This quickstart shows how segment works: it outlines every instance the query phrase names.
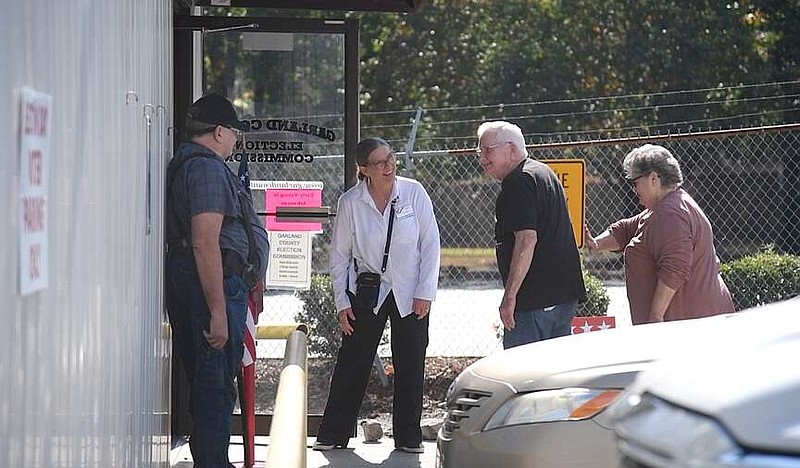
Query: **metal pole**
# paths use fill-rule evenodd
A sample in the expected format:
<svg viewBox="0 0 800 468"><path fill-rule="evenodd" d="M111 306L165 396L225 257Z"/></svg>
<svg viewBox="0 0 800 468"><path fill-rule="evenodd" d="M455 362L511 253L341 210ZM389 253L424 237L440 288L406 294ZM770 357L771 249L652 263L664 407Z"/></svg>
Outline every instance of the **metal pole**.
<svg viewBox="0 0 800 468"><path fill-rule="evenodd" d="M306 468L307 406L306 366L307 354L307 336L305 332L300 330L295 330L288 336L282 370L280 376L275 405L275 409L270 430L270 441L266 464L267 468Z"/></svg>

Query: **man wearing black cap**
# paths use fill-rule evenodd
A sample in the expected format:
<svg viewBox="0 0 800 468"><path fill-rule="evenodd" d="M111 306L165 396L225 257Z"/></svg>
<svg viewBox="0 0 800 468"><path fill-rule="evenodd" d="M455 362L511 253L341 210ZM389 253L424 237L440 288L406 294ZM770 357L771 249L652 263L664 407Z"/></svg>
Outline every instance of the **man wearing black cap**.
<svg viewBox="0 0 800 468"><path fill-rule="evenodd" d="M181 144L167 168L166 215L166 237L168 249L166 267L166 303L176 345L190 384L190 412L193 423L190 444L195 468L229 468L228 451L232 413L236 396L234 378L242 359L244 332L249 295L253 300L259 313L263 307L263 284L269 248L266 231L255 212L249 193L223 160L233 152L239 134L249 129L248 123L239 120L232 104L223 96L212 94L195 101L187 112L186 131L188 141Z"/></svg>

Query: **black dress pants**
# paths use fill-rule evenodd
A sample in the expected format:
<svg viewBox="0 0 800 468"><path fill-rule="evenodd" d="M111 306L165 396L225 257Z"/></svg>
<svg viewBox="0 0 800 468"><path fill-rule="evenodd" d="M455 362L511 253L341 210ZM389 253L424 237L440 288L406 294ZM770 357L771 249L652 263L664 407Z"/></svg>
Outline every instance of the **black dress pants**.
<svg viewBox="0 0 800 468"><path fill-rule="evenodd" d="M421 320L413 313L401 319L393 294L390 292L376 316L370 309L353 309L356 319L353 323L354 332L348 336L344 334L331 381L330 391L317 439L321 443L347 445L355 425L364 396L373 361L388 317L391 325L391 344L394 373L393 412L393 430L395 446L418 446L422 440L420 425L424 377L425 355L428 342L428 316Z"/></svg>

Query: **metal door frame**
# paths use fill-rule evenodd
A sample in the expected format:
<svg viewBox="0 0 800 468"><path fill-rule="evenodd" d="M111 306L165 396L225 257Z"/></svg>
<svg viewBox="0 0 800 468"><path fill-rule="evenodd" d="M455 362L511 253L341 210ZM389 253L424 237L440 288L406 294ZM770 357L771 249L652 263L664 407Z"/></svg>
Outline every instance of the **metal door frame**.
<svg viewBox="0 0 800 468"><path fill-rule="evenodd" d="M201 76L202 70L195 70L195 54L202 51L202 41L195 41L195 32L206 32L223 30L231 28L245 30L249 32L258 32L344 34L344 71L345 77L344 128L344 165L343 182L346 189L356 184L355 148L359 139L360 116L359 109L359 20L355 18L337 19L191 16L187 8L175 13L173 20L173 67L174 151L184 136L186 110L193 101L197 77ZM172 373L172 395L171 420L173 444L189 433L191 424L188 410L189 400L188 383L173 346Z"/></svg>

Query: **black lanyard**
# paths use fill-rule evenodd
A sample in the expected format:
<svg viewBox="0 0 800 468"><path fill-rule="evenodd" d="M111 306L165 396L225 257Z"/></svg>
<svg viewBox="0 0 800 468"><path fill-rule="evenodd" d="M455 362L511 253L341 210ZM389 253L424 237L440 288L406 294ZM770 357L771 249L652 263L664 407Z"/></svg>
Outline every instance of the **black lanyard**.
<svg viewBox="0 0 800 468"><path fill-rule="evenodd" d="M395 208L397 200L397 196L392 200L391 204L387 234L386 242L385 246L384 253L381 270L381 274L385 272L388 260L389 251L390 247L393 224L395 216Z"/></svg>
<svg viewBox="0 0 800 468"><path fill-rule="evenodd" d="M387 236L384 251L383 259L381 269L381 273L384 273L386 269L391 241L393 226L395 215L395 209L398 198L399 197L395 197L391 203L389 218L389 222L387 232ZM354 257L354 268L357 273L358 271L358 264L356 259Z"/></svg>

